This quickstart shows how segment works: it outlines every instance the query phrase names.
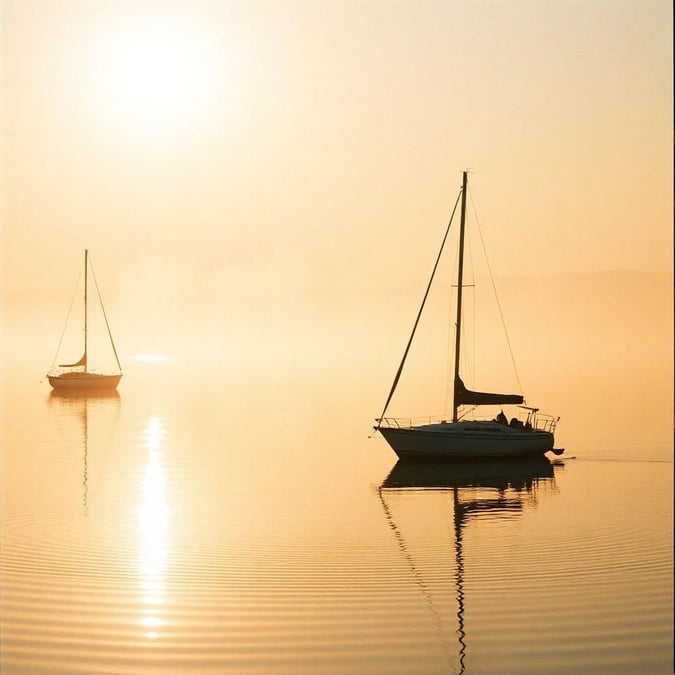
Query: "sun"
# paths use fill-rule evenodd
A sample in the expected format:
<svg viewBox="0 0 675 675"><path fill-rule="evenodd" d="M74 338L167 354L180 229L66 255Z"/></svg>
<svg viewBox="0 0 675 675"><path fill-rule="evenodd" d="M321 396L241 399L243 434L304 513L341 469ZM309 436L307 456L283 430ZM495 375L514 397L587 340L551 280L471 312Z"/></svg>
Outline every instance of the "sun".
<svg viewBox="0 0 675 675"><path fill-rule="evenodd" d="M146 13L138 12L109 28L97 43L96 56L94 60L98 109L108 120L139 136L148 137L164 136L169 131L184 131L201 123L222 87L223 77L223 64L219 42L206 24L193 19L168 13Z"/></svg>

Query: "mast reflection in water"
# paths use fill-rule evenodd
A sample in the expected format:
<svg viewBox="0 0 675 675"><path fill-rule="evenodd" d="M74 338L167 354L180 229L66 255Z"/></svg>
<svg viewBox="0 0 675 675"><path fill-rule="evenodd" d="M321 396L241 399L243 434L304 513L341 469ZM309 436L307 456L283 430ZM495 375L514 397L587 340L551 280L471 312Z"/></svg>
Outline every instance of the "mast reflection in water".
<svg viewBox="0 0 675 675"><path fill-rule="evenodd" d="M82 499L85 515L87 515L88 501L88 481L90 430L90 418L100 421L110 417L108 421L116 425L119 417L121 396L117 390L83 392L62 390L52 390L49 395L48 400L49 405L56 407L59 411L61 419L71 418L78 421L77 428L74 434L61 430L64 441L68 444L72 443L81 447L82 457Z"/></svg>
<svg viewBox="0 0 675 675"><path fill-rule="evenodd" d="M457 658L460 673L465 673L467 656L467 633L465 625L465 559L463 547L463 535L470 521L485 517L501 520L520 516L526 504L536 506L536 491L545 484L554 485L554 465L545 457L528 459L487 462L470 462L398 461L379 489L379 496L388 522L396 537L398 545L435 616L439 631L443 630L443 619L435 606L430 586L425 580L423 570L408 542L414 533L404 534L395 519L387 498L399 491L415 492L421 495L428 491L451 493L453 510L454 568L454 585L457 609L456 617L458 649ZM439 637L447 654L447 640L441 632Z"/></svg>

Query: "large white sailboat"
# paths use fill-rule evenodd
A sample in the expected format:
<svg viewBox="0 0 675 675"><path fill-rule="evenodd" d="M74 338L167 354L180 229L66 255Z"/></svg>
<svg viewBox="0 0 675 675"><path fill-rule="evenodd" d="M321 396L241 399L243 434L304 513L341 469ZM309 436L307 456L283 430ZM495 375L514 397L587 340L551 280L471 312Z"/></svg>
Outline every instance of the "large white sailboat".
<svg viewBox="0 0 675 675"><path fill-rule="evenodd" d="M61 364L52 368L47 375L50 385L56 390L68 392L114 390L118 385L122 376L122 370L100 295L98 294L100 304L115 360L117 364L117 371L110 373L105 373L90 369L88 361L88 295L89 259L88 249L84 251L84 314L83 337L84 343L82 356L77 362L69 364Z"/></svg>
<svg viewBox="0 0 675 675"><path fill-rule="evenodd" d="M375 430L379 431L400 458L438 458L477 459L519 457L541 455L550 451L560 455L563 451L554 449L554 432L558 418L540 413L538 408L525 406L523 395L470 391L464 384L460 375L460 357L462 330L462 304L464 265L464 246L466 214L467 173L465 170L457 202L461 199L455 337L453 406L451 418L426 418L422 421L386 417L386 412L395 391L439 263L453 218L451 217L421 306L409 340L382 413L376 420ZM520 416L508 420L502 411L489 419L462 419L467 407L515 405L520 407Z"/></svg>

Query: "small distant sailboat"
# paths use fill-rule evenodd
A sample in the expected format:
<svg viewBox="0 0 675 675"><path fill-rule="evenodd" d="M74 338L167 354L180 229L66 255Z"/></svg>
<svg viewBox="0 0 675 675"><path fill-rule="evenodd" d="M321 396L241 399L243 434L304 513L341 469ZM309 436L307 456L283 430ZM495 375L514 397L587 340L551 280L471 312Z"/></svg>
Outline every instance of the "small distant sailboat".
<svg viewBox="0 0 675 675"><path fill-rule="evenodd" d="M67 392L73 391L94 392L116 389L122 376L122 370L96 281L94 275L94 280L100 304L118 371L113 373L103 373L89 369L88 358L88 294L89 258L88 250L84 251L84 327L83 331L84 341L83 355L77 362L69 364L60 364L56 369L52 369L47 375L50 385L56 390Z"/></svg>
<svg viewBox="0 0 675 675"><path fill-rule="evenodd" d="M451 420L426 418L423 422L384 417L398 383L405 362L441 256L452 220L451 218L411 335L382 413L376 420L375 430L380 432L400 458L434 458L477 459L518 457L542 455L549 451L559 454L563 451L554 448L554 432L558 418L540 414L538 408L525 406L523 395L471 391L464 385L459 372L461 339L464 246L466 213L467 174L466 170L453 214L461 197L455 337L453 411ZM519 405L525 420L514 418L510 423L501 411L496 418L481 420L462 420L460 406L483 406Z"/></svg>

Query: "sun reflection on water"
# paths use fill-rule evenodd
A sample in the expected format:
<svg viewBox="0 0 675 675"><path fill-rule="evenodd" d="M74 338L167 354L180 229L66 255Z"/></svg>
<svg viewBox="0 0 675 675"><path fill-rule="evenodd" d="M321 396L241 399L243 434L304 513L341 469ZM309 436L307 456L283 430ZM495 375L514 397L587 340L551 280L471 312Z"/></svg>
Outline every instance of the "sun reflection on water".
<svg viewBox="0 0 675 675"><path fill-rule="evenodd" d="M166 624L159 614L159 607L165 602L165 583L164 576L168 551L168 530L170 510L166 503L161 445L166 433L162 421L156 417L150 417L144 432L144 446L149 452L143 475L142 490L142 501L138 509L139 557L140 586L142 590L141 602L143 606L143 615L139 622L142 627L148 629L156 629ZM143 633L146 638L157 638L161 634L156 630L150 630Z"/></svg>

